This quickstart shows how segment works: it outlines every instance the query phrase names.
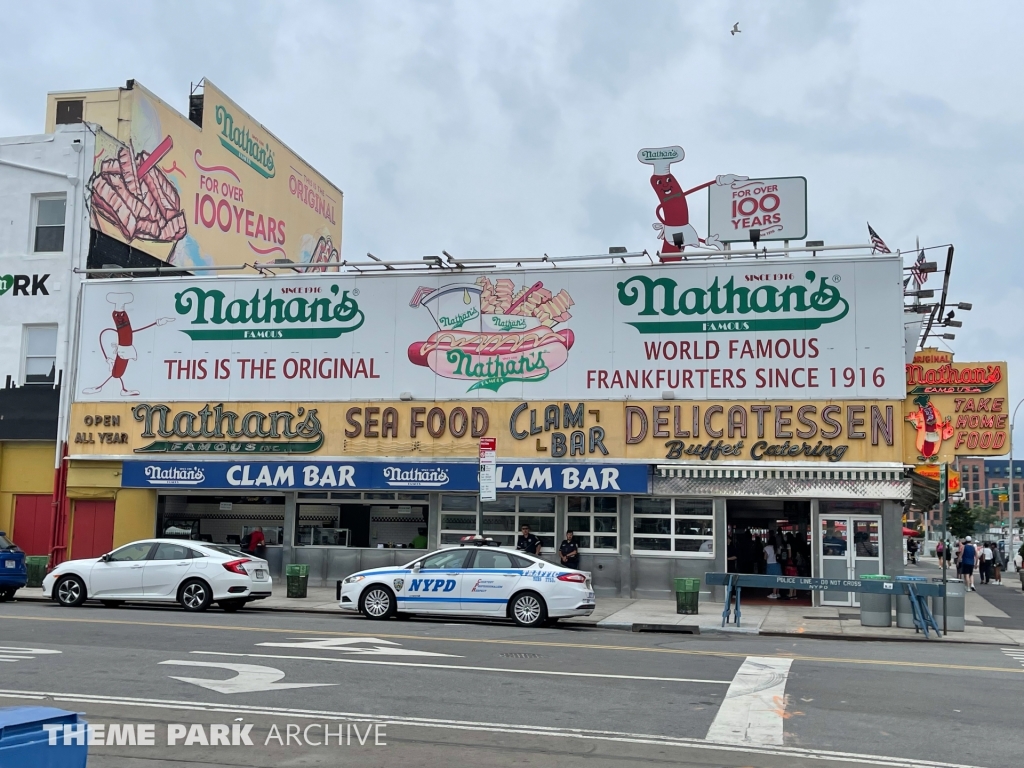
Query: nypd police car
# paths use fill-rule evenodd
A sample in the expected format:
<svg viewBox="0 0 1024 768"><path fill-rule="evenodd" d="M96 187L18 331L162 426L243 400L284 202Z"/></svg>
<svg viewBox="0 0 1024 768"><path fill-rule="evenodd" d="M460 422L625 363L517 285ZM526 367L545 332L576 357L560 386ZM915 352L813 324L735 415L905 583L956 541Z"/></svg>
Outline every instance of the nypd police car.
<svg viewBox="0 0 1024 768"><path fill-rule="evenodd" d="M459 546L442 549L419 558L402 567L384 567L360 571L344 579L341 585L340 606L343 610L359 612L369 618L380 619L418 614L511 618L520 626L535 627L567 617L591 615L595 608L595 597L589 573L566 568L522 552L499 548L490 540L475 537Z"/></svg>

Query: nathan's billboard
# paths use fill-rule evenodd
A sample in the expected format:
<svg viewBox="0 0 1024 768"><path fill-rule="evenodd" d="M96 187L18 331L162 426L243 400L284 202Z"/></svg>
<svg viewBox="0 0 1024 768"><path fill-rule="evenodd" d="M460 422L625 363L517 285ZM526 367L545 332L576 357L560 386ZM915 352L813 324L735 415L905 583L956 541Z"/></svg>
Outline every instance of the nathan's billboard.
<svg viewBox="0 0 1024 768"><path fill-rule="evenodd" d="M342 193L207 80L202 95L193 97L203 108L192 111L201 126L177 112L139 84L118 92L117 125L106 125L97 137L88 193L93 228L169 263L183 267L229 265L285 259L300 263L337 263L341 246Z"/></svg>
<svg viewBox="0 0 1024 768"><path fill-rule="evenodd" d="M913 362L906 365L905 443L907 464L952 462L955 456L999 456L1008 453L1009 423L1007 367L1005 362L953 362L953 354L935 349L926 349L915 353Z"/></svg>
<svg viewBox="0 0 1024 768"><path fill-rule="evenodd" d="M902 461L899 401L719 401L674 403L663 401L583 401L527 402L476 400L432 403L400 401L314 402L75 403L72 408L70 454L77 457L221 458L239 456L279 458L378 457L406 460L478 459L480 437L496 437L498 457L575 463L582 460L675 461L704 464L794 461L832 466L853 463Z"/></svg>
<svg viewBox="0 0 1024 768"><path fill-rule="evenodd" d="M339 401L369 399L606 399L674 397L682 399L902 399L904 395L900 259L885 258L785 260L776 264L721 262L714 264L492 272L484 274L444 273L220 278L157 278L133 281L87 281L84 287L76 399L85 400Z"/></svg>

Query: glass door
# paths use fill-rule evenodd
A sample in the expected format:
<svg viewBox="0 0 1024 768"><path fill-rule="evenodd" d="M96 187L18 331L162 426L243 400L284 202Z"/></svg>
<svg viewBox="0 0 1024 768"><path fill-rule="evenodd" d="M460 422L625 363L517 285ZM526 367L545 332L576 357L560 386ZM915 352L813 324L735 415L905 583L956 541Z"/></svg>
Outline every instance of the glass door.
<svg viewBox="0 0 1024 768"><path fill-rule="evenodd" d="M821 521L821 577L828 579L855 579L861 575L882 573L881 518L867 515L852 515L848 516L822 516ZM860 606L856 592L828 591L822 593L822 605Z"/></svg>

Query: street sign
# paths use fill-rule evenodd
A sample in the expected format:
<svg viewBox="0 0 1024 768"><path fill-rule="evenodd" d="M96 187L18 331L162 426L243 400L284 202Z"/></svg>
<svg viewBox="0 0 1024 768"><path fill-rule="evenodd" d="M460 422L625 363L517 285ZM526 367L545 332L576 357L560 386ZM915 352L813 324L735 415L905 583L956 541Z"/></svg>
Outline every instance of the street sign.
<svg viewBox="0 0 1024 768"><path fill-rule="evenodd" d="M480 438L479 453L479 472L480 498L481 502L495 501L497 485L496 472L496 438L492 437Z"/></svg>

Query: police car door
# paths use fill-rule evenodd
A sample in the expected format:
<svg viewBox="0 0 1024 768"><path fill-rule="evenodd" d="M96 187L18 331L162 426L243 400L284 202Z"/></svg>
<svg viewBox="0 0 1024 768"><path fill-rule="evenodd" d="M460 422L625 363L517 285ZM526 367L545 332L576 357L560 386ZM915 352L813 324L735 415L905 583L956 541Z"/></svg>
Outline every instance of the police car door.
<svg viewBox="0 0 1024 768"><path fill-rule="evenodd" d="M441 613L458 612L460 608L460 594L465 573L465 564L472 552L466 548L440 551L419 560L420 567L418 571L410 570L401 589L396 590L398 609L414 613Z"/></svg>
<svg viewBox="0 0 1024 768"><path fill-rule="evenodd" d="M470 562L462 584L462 611L485 614L505 615L507 603L522 574L522 558L502 550L484 547L474 551L474 558Z"/></svg>

